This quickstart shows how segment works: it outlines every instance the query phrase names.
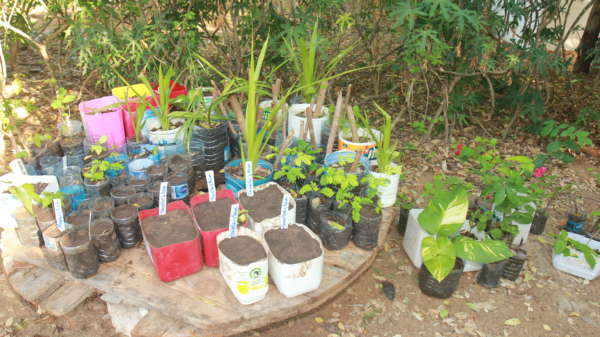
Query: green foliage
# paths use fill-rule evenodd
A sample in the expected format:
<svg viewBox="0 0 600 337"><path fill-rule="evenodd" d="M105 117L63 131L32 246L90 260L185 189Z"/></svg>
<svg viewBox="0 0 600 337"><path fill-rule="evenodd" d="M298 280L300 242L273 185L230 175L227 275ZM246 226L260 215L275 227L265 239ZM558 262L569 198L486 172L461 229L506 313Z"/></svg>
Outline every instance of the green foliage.
<svg viewBox="0 0 600 337"><path fill-rule="evenodd" d="M105 160L94 159L89 167L84 170L83 176L89 180L93 182L97 182L102 181L106 179L106 171L113 170L117 171L125 169L123 163L119 162L110 162Z"/></svg>
<svg viewBox="0 0 600 337"><path fill-rule="evenodd" d="M107 149L105 145L108 139L107 136L101 136L97 141L96 143L90 146L89 151L90 152L97 155L100 155L107 151Z"/></svg>
<svg viewBox="0 0 600 337"><path fill-rule="evenodd" d="M62 115L66 114L64 113L66 107L67 109L69 104L75 101L76 97L76 96L68 93L66 89L61 87L62 88L57 89L56 95L55 99L51 102L51 106L52 108L58 110ZM65 117L67 116L62 116Z"/></svg>
<svg viewBox="0 0 600 337"><path fill-rule="evenodd" d="M495 240L483 240L479 241L465 236L455 235L465 222L468 209L468 197L467 190L464 186L454 185L445 189L437 190L429 201L427 206L419 216L418 220L421 227L431 235L423 239L421 251L424 265L436 280L441 281L447 277L454 267L456 258L458 257L476 262L489 263L500 261L509 257L513 254L504 242Z"/></svg>
<svg viewBox="0 0 600 337"><path fill-rule="evenodd" d="M568 237L568 232L562 229L559 234L555 236L554 253L560 255L577 257L579 255L571 253L571 249L575 249L577 251L581 253L591 269L595 268L598 255L592 248L585 244L575 240Z"/></svg>
<svg viewBox="0 0 600 337"><path fill-rule="evenodd" d="M61 203L64 207L64 193L60 192L43 192L41 195L36 192L36 188L34 184L25 184L18 186L11 186L9 190L13 196L14 196L22 203L25 208L30 214L34 215L33 205L38 204L45 208L49 207L53 204L53 200L57 199L61 200Z"/></svg>
<svg viewBox="0 0 600 337"><path fill-rule="evenodd" d="M177 82L178 78L175 74L175 70L170 66L165 73L160 65L158 70L157 87L158 85L157 92L154 91L151 84L144 74L140 74L139 78L146 87L147 91L151 93L152 100L158 103L156 107L151 104L152 101L141 95L136 92L136 95L139 96L139 101L146 109L150 109L158 119L162 130L167 131L171 129L171 124L170 122L172 117L170 113L172 103L174 102L174 99L170 97L171 90L171 86ZM131 85L126 82L127 87ZM136 91L133 87L132 91Z"/></svg>
<svg viewBox="0 0 600 337"><path fill-rule="evenodd" d="M583 146L590 146L593 144L589 136L589 132L576 128L575 126L564 123L559 123L553 120L548 120L543 123L543 127L540 132L540 135L549 139L550 141L546 147L546 151L549 155L568 163L572 162L573 160L572 156L568 154L567 150L579 152Z"/></svg>
<svg viewBox="0 0 600 337"><path fill-rule="evenodd" d="M394 163L400 156L400 152L397 151L397 142L391 143L392 127L392 123L391 116L380 106L376 103L374 103L375 106L384 117L384 121L383 128L380 132L380 137L378 137L373 133L368 121L368 116L359 115L365 125L370 137L376 141L377 147L376 153L378 169L381 173L389 175L398 174L402 173L402 167Z"/></svg>

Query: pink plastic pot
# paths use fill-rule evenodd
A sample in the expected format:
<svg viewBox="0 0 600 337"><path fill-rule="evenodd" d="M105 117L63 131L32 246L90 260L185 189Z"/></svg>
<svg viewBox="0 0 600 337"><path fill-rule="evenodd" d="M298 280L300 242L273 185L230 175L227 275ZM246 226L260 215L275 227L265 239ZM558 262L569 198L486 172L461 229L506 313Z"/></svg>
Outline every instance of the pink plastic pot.
<svg viewBox="0 0 600 337"><path fill-rule="evenodd" d="M203 250L205 262L206 265L212 267L219 267L219 256L217 243L216 239L218 234L228 230L228 228L224 228L211 231L205 231L198 226L201 233ZM198 204L209 202L209 193L194 196L190 201L192 211ZM220 190L216 192L216 199L224 199L226 198L238 203L235 199L234 194L231 190L226 189L224 190ZM197 216L193 211L194 217ZM246 227L246 224L242 225Z"/></svg>
<svg viewBox="0 0 600 337"><path fill-rule="evenodd" d="M188 275L198 272L202 267L203 263L201 243L199 233L193 240L178 243L162 247L155 247L150 244L146 238L142 224L142 233L144 237L144 242L149 256L160 280L164 282L170 282ZM167 204L167 212L178 209L186 210L193 217L189 207L182 201L175 201ZM158 216L158 208L143 210L138 213L140 225L146 217ZM197 225L193 219L196 229Z"/></svg>
<svg viewBox="0 0 600 337"><path fill-rule="evenodd" d="M170 87L171 89L170 93L169 98L175 98L182 95L187 95L188 93L186 86L176 83L174 83L171 79L170 83ZM153 86L153 90L158 94L158 86L156 85L157 86Z"/></svg>
<svg viewBox="0 0 600 337"><path fill-rule="evenodd" d="M119 100L114 96L108 96L100 98L80 102L79 107L81 116L89 143L95 143L100 137L105 136L108 138L107 145L110 149L122 150L126 142L123 120L123 115L118 106L110 108L105 112L92 113L95 109L99 109L119 103Z"/></svg>

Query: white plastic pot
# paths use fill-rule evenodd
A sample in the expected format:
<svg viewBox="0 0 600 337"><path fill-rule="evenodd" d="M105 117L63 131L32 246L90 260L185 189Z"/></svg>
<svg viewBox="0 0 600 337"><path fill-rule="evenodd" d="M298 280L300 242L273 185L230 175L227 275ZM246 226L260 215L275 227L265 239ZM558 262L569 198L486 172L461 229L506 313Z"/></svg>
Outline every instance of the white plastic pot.
<svg viewBox="0 0 600 337"><path fill-rule="evenodd" d="M372 170L370 174L376 178L384 178L388 181L386 185L377 187L377 191L382 207L388 207L393 206L395 202L397 197L397 193L399 184L400 174L389 175L373 171ZM391 164L395 167L398 166L395 164Z"/></svg>
<svg viewBox="0 0 600 337"><path fill-rule="evenodd" d="M251 216L248 216L248 223L250 228L259 234L266 232L267 230L280 227L280 214L277 214L275 217L269 218L259 222L254 221ZM292 207L288 211L286 220L288 224L294 223L296 218L296 206L295 199L291 195L291 194L284 189L278 184L274 182L269 182L254 188L255 193L258 191L268 188L270 186L274 185L285 195L287 194L289 197L289 203ZM238 195L245 194L247 190L243 189L239 191ZM244 204L240 202L241 206L247 209Z"/></svg>
<svg viewBox="0 0 600 337"><path fill-rule="evenodd" d="M264 298L268 291L268 257L246 265L240 265L234 262L222 253L219 248L219 270L229 288L237 300L242 304L246 305L258 302ZM253 231L244 227L238 227L238 236L248 236L254 238L262 245L266 253L268 249L262 238ZM223 240L229 237L229 231L224 231L217 236L217 246Z"/></svg>
<svg viewBox="0 0 600 337"><path fill-rule="evenodd" d="M552 264L558 270L589 280L593 280L600 275L600 258L596 257L596 264L594 269L590 268L582 253L574 249L570 249L570 253L576 256L568 256L553 254ZM600 250L600 241L592 240L584 236L575 233L569 232L568 235L569 238L588 245L591 249Z"/></svg>
<svg viewBox="0 0 600 337"><path fill-rule="evenodd" d="M312 238L318 241L321 248L322 254L314 259L295 264L287 264L280 261L272 254L267 244L269 264L269 274L280 292L287 297L294 297L318 289L320 285L323 273L324 255L325 250L319 237L304 225L298 224L293 224L302 227Z"/></svg>
<svg viewBox="0 0 600 337"><path fill-rule="evenodd" d="M289 107L288 114L288 134L293 130L295 139L298 139L302 133L301 125L304 125L305 129L307 126L307 118L298 116L298 114L303 114L310 104L294 104ZM316 140L317 147L321 145L321 139L322 131L327 122L329 118L329 110L325 107L321 108L322 113L322 117L318 118L312 118L312 122ZM305 138L310 139L308 132ZM313 110L315 107L313 104Z"/></svg>
<svg viewBox="0 0 600 337"><path fill-rule="evenodd" d="M513 238L512 245L520 246L526 243L528 239L528 235L529 235L532 224L532 222L525 224L519 223L513 220L512 224L517 226L520 232ZM495 211L494 214L501 222L503 218L503 213L499 211ZM533 209L534 214L537 207L533 202L528 203ZM532 219L533 222L533 216Z"/></svg>
<svg viewBox="0 0 600 337"><path fill-rule="evenodd" d="M411 261L415 267L420 268L423 263L421 252L422 243L423 239L431 235L421 227L418 221L419 214L424 210L422 209L411 209L409 212L406 229L403 240L403 248ZM474 261L464 260L465 265L463 271L463 272L467 272L479 270L482 268L483 264ZM469 228L469 223L467 219L462 228ZM480 240L479 234L474 232L475 236Z"/></svg>
<svg viewBox="0 0 600 337"><path fill-rule="evenodd" d="M345 132L340 132L338 139L339 144L338 149L341 150L347 150L355 152L362 152L367 159L373 164L376 163L376 144L374 140L362 143L358 142L351 142L352 136L350 131ZM370 133L365 129L360 128L356 131L360 137L370 137ZM377 130L371 130L376 137L380 137L380 132Z"/></svg>

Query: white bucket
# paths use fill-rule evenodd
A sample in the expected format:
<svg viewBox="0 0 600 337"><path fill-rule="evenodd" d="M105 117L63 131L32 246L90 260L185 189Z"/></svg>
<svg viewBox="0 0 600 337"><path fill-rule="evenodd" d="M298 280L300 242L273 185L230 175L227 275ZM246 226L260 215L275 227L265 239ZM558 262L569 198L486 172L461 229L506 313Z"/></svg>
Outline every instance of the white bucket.
<svg viewBox="0 0 600 337"><path fill-rule="evenodd" d="M280 228L280 215L278 214L277 216L270 218L264 220L260 222L255 222L250 215L248 217L248 224L250 228L260 235L270 229L276 228ZM278 184L274 182L269 182L254 188L255 193L258 191L268 188L270 186L275 185L283 194L289 196L289 205L292 207L288 211L286 219L288 224L294 223L296 218L296 206L295 199L291 195L291 194L284 189ZM245 189L239 190L238 196L247 193ZM240 201L241 206L246 209L245 205Z"/></svg>
<svg viewBox="0 0 600 337"><path fill-rule="evenodd" d="M222 253L219 248L219 269L222 276L235 297L240 303L245 305L255 303L263 299L266 295L268 291L268 257L246 265L240 265L234 262ZM253 231L247 228L241 226L237 228L238 236L248 236L254 238L262 245L266 252L268 252L268 248L259 236ZM229 238L229 231L224 231L217 236L217 247L222 240Z"/></svg>
<svg viewBox="0 0 600 337"><path fill-rule="evenodd" d="M154 145L168 145L180 143L183 139L183 132L180 133L181 127L165 131L162 130L158 118L154 117L149 117L146 121L145 127L148 131L147 137L150 143ZM172 122L183 122L183 119L173 119ZM150 131L154 129L158 129L154 131Z"/></svg>
<svg viewBox="0 0 600 337"><path fill-rule="evenodd" d="M376 162L376 142L373 140L364 143L356 142L351 141L352 137L351 132L340 132L338 138L338 150L347 150L357 152L359 151L363 153L366 158L373 164ZM359 137L367 137L371 138L369 132L365 129L361 128L357 130L357 132ZM371 130L375 137L379 138L381 136L379 131L373 129Z"/></svg>
<svg viewBox="0 0 600 337"><path fill-rule="evenodd" d="M293 224L301 227L313 238L318 241L322 251L321 255L313 259L295 264L287 264L280 261L272 254L267 244L269 264L269 272L273 281L281 293L287 297L292 297L304 294L311 291L318 289L320 285L323 273L324 255L325 250L319 237L305 226L300 224Z"/></svg>
<svg viewBox="0 0 600 337"><path fill-rule="evenodd" d="M593 280L600 275L600 258L596 257L596 265L593 269L589 266L582 253L572 248L570 253L577 256L569 256L559 255L554 253L552 261L554 267L558 270L589 280ZM588 238L578 234L569 232L568 237L581 243L586 244L591 248L596 250L600 249L600 242Z"/></svg>
<svg viewBox="0 0 600 337"><path fill-rule="evenodd" d="M308 104L294 104L289 107L288 114L288 134L293 130L295 139L298 139L302 133L301 126L302 124L306 129L307 125L307 118L298 116L296 115L304 113L306 109L312 105ZM319 118L313 118L312 121L317 146L321 146L321 139L322 131L327 122L329 118L328 114L329 112L328 108L322 106L321 111L323 112L323 116ZM310 136L307 131L306 135L306 139L310 141ZM313 104L312 109L316 108Z"/></svg>
<svg viewBox="0 0 600 337"><path fill-rule="evenodd" d="M400 174L389 175L377 172L371 171L370 174L376 178L383 178L387 179L387 184L383 186L379 186L377 189L378 196L379 196L382 207L388 207L393 206L397 198L397 193L399 184ZM398 166L395 164L391 164L395 167Z"/></svg>

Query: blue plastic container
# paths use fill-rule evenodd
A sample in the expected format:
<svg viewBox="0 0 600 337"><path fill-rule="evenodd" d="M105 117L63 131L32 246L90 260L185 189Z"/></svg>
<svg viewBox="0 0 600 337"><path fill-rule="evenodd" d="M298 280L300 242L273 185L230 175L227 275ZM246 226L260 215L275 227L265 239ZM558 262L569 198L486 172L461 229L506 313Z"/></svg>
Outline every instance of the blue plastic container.
<svg viewBox="0 0 600 337"><path fill-rule="evenodd" d="M237 159L227 163L225 166L225 184L227 188L233 191L236 195L240 190L245 189L245 179L239 179L227 172L227 167L235 167L241 165L241 159ZM259 160L257 165L262 167L270 171L269 175L263 179L258 180L254 180L254 187L262 185L273 180L273 165L267 161L263 160Z"/></svg>

